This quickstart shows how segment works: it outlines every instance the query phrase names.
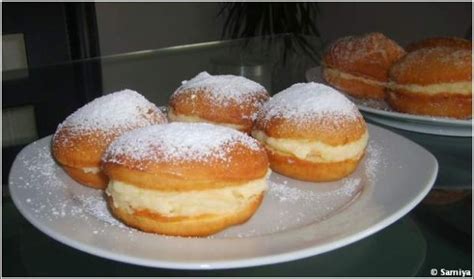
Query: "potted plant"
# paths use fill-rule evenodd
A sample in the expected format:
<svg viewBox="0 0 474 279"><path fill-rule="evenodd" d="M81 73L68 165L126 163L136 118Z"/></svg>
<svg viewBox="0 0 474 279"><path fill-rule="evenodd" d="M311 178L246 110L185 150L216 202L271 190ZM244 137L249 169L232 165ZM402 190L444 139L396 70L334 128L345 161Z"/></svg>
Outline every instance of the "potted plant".
<svg viewBox="0 0 474 279"><path fill-rule="evenodd" d="M317 3L311 2L287 3L261 3L230 2L222 4L218 15L223 18L222 39L241 39L238 54L234 55L239 59L238 63L257 64L254 60L265 60L270 66L273 75L280 73L278 77L285 76L287 80L277 79L272 79L272 87L276 90L280 90L296 81L300 81L309 64L314 65L319 64L322 46L316 20L319 14L319 8ZM282 75L281 70L288 74Z"/></svg>

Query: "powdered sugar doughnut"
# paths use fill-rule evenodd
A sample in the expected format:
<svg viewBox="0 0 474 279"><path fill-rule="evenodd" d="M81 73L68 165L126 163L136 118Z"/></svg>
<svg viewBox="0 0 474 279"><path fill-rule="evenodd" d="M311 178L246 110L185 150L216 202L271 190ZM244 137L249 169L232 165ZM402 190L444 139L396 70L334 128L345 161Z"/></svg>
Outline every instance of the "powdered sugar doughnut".
<svg viewBox="0 0 474 279"><path fill-rule="evenodd" d="M409 53L392 67L390 71L390 77L391 81L389 91L387 95L387 101L391 107L398 111L407 113L425 115L450 117L464 119L472 116L472 53L470 49L446 47L437 47L433 48L422 48Z"/></svg>
<svg viewBox="0 0 474 279"><path fill-rule="evenodd" d="M328 86L316 83L300 83L292 86L275 95L259 111L252 135L265 145L269 157L271 168L277 172L298 179L312 181L320 181L337 180L353 172L363 156L368 140L368 133L365 122L357 107L342 94Z"/></svg>
<svg viewBox="0 0 474 279"><path fill-rule="evenodd" d="M391 65L405 55L405 51L397 43L380 33L370 33L358 36L350 36L339 39L330 45L325 52L323 59L323 77L329 84L341 90L354 97L378 99L383 99L385 96L384 92L388 79L388 72Z"/></svg>
<svg viewBox="0 0 474 279"><path fill-rule="evenodd" d="M225 126L245 132L250 132L255 118L255 114L261 106L270 96L263 86L244 77L231 75L210 75L206 72L202 72L192 79L184 82L172 95L170 99L170 108L168 116L171 121L190 122L206 122Z"/></svg>
<svg viewBox="0 0 474 279"><path fill-rule="evenodd" d="M72 178L85 185L95 188L104 188L107 184L107 179L100 169L101 157L107 146L116 138L125 132L130 130L155 124L167 123L166 116L153 104L148 101L141 95L134 91L128 89L100 97L83 106L66 118L58 127L52 139L52 151L55 158Z"/></svg>
<svg viewBox="0 0 474 279"><path fill-rule="evenodd" d="M214 233L232 225L244 222L251 217L260 204L267 186L267 178L269 174L268 160L264 148L259 142L244 134L229 128L205 123L171 123L162 125L151 126L129 132L120 137L109 146L103 157L103 168L110 181L106 191L109 198L110 207L116 216L127 224L145 231L171 235L190 236L202 236Z"/></svg>

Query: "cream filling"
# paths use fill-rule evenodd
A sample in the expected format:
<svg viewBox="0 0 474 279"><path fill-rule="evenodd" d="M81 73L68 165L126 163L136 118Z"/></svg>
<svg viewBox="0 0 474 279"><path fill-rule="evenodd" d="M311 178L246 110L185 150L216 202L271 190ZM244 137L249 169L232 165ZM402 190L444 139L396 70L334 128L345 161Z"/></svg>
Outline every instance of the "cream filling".
<svg viewBox="0 0 474 279"><path fill-rule="evenodd" d="M338 162L350 159L357 159L361 157L367 145L369 136L367 131L357 140L347 144L335 146L324 143L322 141L289 139L268 137L263 131L252 131L252 135L261 142L278 152L290 154L302 160L313 162Z"/></svg>
<svg viewBox="0 0 474 279"><path fill-rule="evenodd" d="M367 84L381 86L385 87L387 84L386 82L382 82L375 80L357 76L337 70L329 68L324 69L327 73L329 75L340 78L350 80L356 80L361 81Z"/></svg>
<svg viewBox="0 0 474 279"><path fill-rule="evenodd" d="M84 167L86 168L82 168L82 170L85 174L86 173L96 174L100 172L100 168L94 167Z"/></svg>
<svg viewBox="0 0 474 279"><path fill-rule="evenodd" d="M168 217L183 216L195 216L205 214L220 214L233 213L238 211L249 205L252 200L267 189L267 180L271 172L270 169L264 178L251 181L238 186L234 186L222 188L196 191L184 191L180 192L170 191L161 191L141 188L133 185L114 180L110 181L105 193L113 198L114 207L124 209L131 213L136 210L145 209Z"/></svg>
<svg viewBox="0 0 474 279"><path fill-rule="evenodd" d="M234 124L228 123L223 123L213 122L202 118L197 116L191 116L179 114L175 114L171 108L168 113L168 115L169 119L173 122L201 122L213 124L227 127L238 130L243 130L245 126L241 125Z"/></svg>
<svg viewBox="0 0 474 279"><path fill-rule="evenodd" d="M397 84L393 82L386 83L352 75L347 73L332 69L326 68L327 74L345 79L354 80L358 80L368 84L374 85L385 86L391 89L395 89L404 90L415 93L430 95L434 95L442 93L450 93L464 95L472 95L472 82L468 81L464 82L440 83L436 84L425 85L411 84Z"/></svg>
<svg viewBox="0 0 474 279"><path fill-rule="evenodd" d="M472 82L454 82L452 83L441 83L428 85L406 84L398 84L390 83L388 88L394 89L398 89L420 94L433 95L444 93L448 93L464 95L472 95Z"/></svg>

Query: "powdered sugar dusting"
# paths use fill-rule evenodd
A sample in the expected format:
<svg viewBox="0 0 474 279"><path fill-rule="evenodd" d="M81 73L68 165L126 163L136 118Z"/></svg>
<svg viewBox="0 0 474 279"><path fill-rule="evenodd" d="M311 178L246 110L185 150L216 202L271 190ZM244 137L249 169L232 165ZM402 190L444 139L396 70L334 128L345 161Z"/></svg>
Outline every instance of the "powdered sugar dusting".
<svg viewBox="0 0 474 279"><path fill-rule="evenodd" d="M229 75L211 75L206 72L202 72L189 81L183 81L181 86L174 92L172 98L187 91L195 92L196 93L205 90L206 94L210 94L212 101L216 104L226 105L227 103L232 102L239 104L255 99L257 92L258 94L267 93L264 87L257 83L241 76Z"/></svg>
<svg viewBox="0 0 474 279"><path fill-rule="evenodd" d="M140 161L144 164L148 161L173 163L183 161L190 161L203 162L212 160L216 160L222 163L227 163L230 158L230 153L236 144L240 144L252 150L259 151L263 150L260 144L254 139L245 134L229 128L205 123L184 123L176 122L168 124L151 126L129 132L125 134L112 143L106 151L103 158L104 162L112 162L121 164L124 156Z"/></svg>
<svg viewBox="0 0 474 279"><path fill-rule="evenodd" d="M366 175L369 179L369 180L373 182L376 178L376 175L378 171L383 171L386 166L387 163L382 156L382 147L376 143L371 140L368 145L366 150L365 167L365 171Z"/></svg>
<svg viewBox="0 0 474 279"><path fill-rule="evenodd" d="M265 197L266 202L259 209L258 213L261 219L265 219L266 226L261 228L256 220L252 219L238 229L234 228L229 229L218 235L218 237L235 237L239 238L256 236L269 234L292 229L320 222L336 214L351 204L357 197L364 187L365 182L359 177L351 178L347 178L335 183L310 183L295 180L273 173L269 183L269 189Z"/></svg>
<svg viewBox="0 0 474 279"><path fill-rule="evenodd" d="M89 193L83 194L85 193L75 193L74 199L83 210L83 211L108 224L123 228L127 227L125 225L113 217L111 215L107 207L107 203L106 203L102 193L98 192L93 194Z"/></svg>
<svg viewBox="0 0 474 279"><path fill-rule="evenodd" d="M390 77L392 82L418 84L452 82L459 81L459 73L466 72L465 69L471 69L472 65L472 54L471 50L465 49L459 49L447 47L436 47L432 48L424 48L409 53L395 64L390 70ZM472 79L471 73L465 77L467 82ZM439 71L435 69L440 69L443 74L435 74Z"/></svg>
<svg viewBox="0 0 474 279"><path fill-rule="evenodd" d="M322 202L326 200L332 196L339 196L343 195L353 197L360 189L361 178L345 178L342 182L340 187L338 187L333 191L320 193L316 192L305 191L301 189L289 186L286 182L281 184L273 182L271 183L270 188L269 195L273 195L275 197L281 202L297 203L304 202L309 202L313 203Z"/></svg>
<svg viewBox="0 0 474 279"><path fill-rule="evenodd" d="M59 125L58 129L67 127L69 131L74 132L102 131L115 130L129 130L136 127L141 127L166 121L166 118L157 107L140 94L132 90L126 89L121 91L103 96L95 99L77 110L69 116Z"/></svg>
<svg viewBox="0 0 474 279"><path fill-rule="evenodd" d="M20 204L26 204L37 220L41 220L45 223L56 224L60 222L72 231L81 231L86 234L95 235L105 234L110 236L110 229L114 228L126 232L132 241L137 234L142 233L126 226L112 216L107 207L102 191L79 185L67 176L64 172L55 162L51 155L49 143L51 138L47 138L39 142L33 143L34 151L26 156L20 155L17 159L25 170L25 176L20 176L15 178L22 182L17 184L18 191L23 191L25 198L16 202ZM84 231L84 222L95 229L88 231ZM81 220L82 224L77 224L77 219Z"/></svg>
<svg viewBox="0 0 474 279"><path fill-rule="evenodd" d="M373 64L391 63L405 54L405 51L397 43L380 33L369 33L356 36L349 36L338 39L329 46L328 50L335 58L335 63L346 63L351 64L360 61L364 61L364 63Z"/></svg>
<svg viewBox="0 0 474 279"><path fill-rule="evenodd" d="M319 83L311 82L309 83L297 83L275 95L272 99L265 103L260 112L264 123L274 118L293 119L302 122L319 118L323 118L332 119L335 123L340 119L354 119L362 116L355 105L341 93L330 87Z"/></svg>

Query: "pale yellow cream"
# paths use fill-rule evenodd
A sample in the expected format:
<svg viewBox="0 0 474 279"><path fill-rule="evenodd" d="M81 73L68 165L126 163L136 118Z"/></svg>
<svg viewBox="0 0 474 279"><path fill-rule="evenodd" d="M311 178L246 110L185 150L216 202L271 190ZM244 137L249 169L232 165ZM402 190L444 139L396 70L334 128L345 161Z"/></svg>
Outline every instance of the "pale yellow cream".
<svg viewBox="0 0 474 279"><path fill-rule="evenodd" d="M384 86L390 89L395 89L404 90L415 93L419 94L434 95L442 93L450 93L464 95L472 95L472 84L470 81L462 82L442 83L426 85L410 84L397 84L393 82L386 83L352 75L347 73L332 69L326 67L327 74L333 76L351 80L358 80L363 82L367 84L374 85Z"/></svg>
<svg viewBox="0 0 474 279"><path fill-rule="evenodd" d="M124 209L131 213L135 210L146 209L168 217L181 216L195 216L203 214L221 214L232 213L241 210L267 189L267 180L271 172L270 169L264 178L248 182L239 186L235 186L209 190L177 192L173 191L162 191L146 189L118 181L110 181L105 194L112 196L115 207Z"/></svg>
<svg viewBox="0 0 474 279"><path fill-rule="evenodd" d="M201 122L213 124L228 127L233 129L240 130L244 129L244 126L235 124L227 123L219 123L210 121L197 116L191 116L179 114L175 114L171 108L168 113L168 118L173 122Z"/></svg>
<svg viewBox="0 0 474 279"><path fill-rule="evenodd" d="M325 68L326 74L327 74L332 76L350 80L356 80L361 81L367 84L381 86L385 87L386 85L387 87L387 83L378 81L376 80L366 78L357 76L340 71L329 68Z"/></svg>
<svg viewBox="0 0 474 279"><path fill-rule="evenodd" d="M391 83L389 84L389 88L403 90L419 94L434 95L442 93L450 93L464 95L472 95L472 82L454 82L452 83L443 83L427 85L407 84L403 85Z"/></svg>
<svg viewBox="0 0 474 279"><path fill-rule="evenodd" d="M96 174L100 172L100 168L94 167L85 167L87 168L82 168L82 170L85 174L86 173Z"/></svg>
<svg viewBox="0 0 474 279"><path fill-rule="evenodd" d="M344 145L333 146L320 141L310 140L302 140L268 137L263 131L253 131L252 134L258 140L274 150L278 152L293 155L299 159L314 162L338 162L350 159L357 159L362 156L367 145L369 136L367 131L364 133L360 139Z"/></svg>

